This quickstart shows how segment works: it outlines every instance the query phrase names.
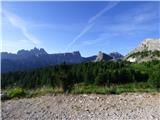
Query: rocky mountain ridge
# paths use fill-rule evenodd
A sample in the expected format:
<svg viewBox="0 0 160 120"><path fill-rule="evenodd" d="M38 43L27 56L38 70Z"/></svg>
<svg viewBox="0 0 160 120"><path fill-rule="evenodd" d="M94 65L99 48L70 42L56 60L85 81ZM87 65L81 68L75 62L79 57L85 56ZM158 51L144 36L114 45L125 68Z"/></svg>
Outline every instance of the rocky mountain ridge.
<svg viewBox="0 0 160 120"><path fill-rule="evenodd" d="M41 67L45 67L45 66L61 64L61 63L74 64L85 62L91 62L108 61L112 61L123 60L131 62L136 62L140 63L141 62L145 62L155 60L160 60L160 39L146 39L136 48L129 53L129 54L124 57L124 56L117 52L113 52L109 54L106 54L102 52L100 52L96 55L95 55L88 57L82 57L79 51L76 51L68 53L64 53L48 54L44 49L40 48L41 49L36 48L29 50L19 50L16 54L4 52L1 53L1 71L4 72L22 70L26 70Z"/></svg>
<svg viewBox="0 0 160 120"><path fill-rule="evenodd" d="M146 51L160 51L160 39L153 39L150 38L146 39L139 44L137 48L136 48L132 51L130 52L132 53Z"/></svg>
<svg viewBox="0 0 160 120"><path fill-rule="evenodd" d="M111 56L104 53L100 53L97 55L92 56L88 57L82 57L79 51L70 52L66 53L63 53L49 54L42 48L39 49L35 47L34 49L28 50L19 50L16 54L4 52L1 53L2 71L3 72L15 71L20 70L26 70L34 68L43 67L50 65L55 65L60 64L66 62L64 63L71 64L75 64L85 62L91 62L96 61L96 62L105 60L109 61L108 60L116 59Z"/></svg>
<svg viewBox="0 0 160 120"><path fill-rule="evenodd" d="M112 52L108 55L110 56L115 60L119 59L123 59L121 58L125 57L121 54L117 52Z"/></svg>
<svg viewBox="0 0 160 120"><path fill-rule="evenodd" d="M104 53L100 51L99 52L95 60L94 59L95 62L104 61L108 61L113 59L113 57Z"/></svg>
<svg viewBox="0 0 160 120"><path fill-rule="evenodd" d="M141 43L140 43L138 47L131 51L128 55L124 57L124 60L131 62L136 62L140 63L141 62L145 62L155 60L160 60L160 39L146 39Z"/></svg>

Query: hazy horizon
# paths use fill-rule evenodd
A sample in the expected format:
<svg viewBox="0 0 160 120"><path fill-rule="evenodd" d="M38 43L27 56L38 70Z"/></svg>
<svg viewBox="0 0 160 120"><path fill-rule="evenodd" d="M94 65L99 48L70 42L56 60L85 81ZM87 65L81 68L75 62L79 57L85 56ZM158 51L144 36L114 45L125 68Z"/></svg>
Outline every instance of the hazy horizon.
<svg viewBox="0 0 160 120"><path fill-rule="evenodd" d="M147 38L158 38L160 37L159 33L160 19L159 11L160 7L160 2L139 2L135 1L125 2L100 2L96 1L92 2L83 1L79 2L62 2L50 1L33 2L2 2L2 43L2 51L10 52L15 53L19 50L23 49L28 50L32 49L35 47L39 48L43 48L49 53L62 53L67 52L80 51L81 55L85 57L87 56L96 55L100 51L107 53L114 52L118 52L125 55L130 51L136 47L142 41Z"/></svg>

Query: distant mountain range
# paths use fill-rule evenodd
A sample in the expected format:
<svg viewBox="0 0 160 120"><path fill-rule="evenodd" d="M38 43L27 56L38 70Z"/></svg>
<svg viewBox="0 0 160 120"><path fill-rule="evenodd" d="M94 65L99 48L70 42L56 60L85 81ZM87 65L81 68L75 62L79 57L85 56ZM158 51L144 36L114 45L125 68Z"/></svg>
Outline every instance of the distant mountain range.
<svg viewBox="0 0 160 120"><path fill-rule="evenodd" d="M34 49L28 50L20 50L15 54L6 52L2 52L1 55L1 60L2 66L1 68L2 72L16 71L21 70L26 70L34 68L42 67L50 65L55 65L63 63L73 64L85 62L107 60L116 60L124 58L122 57L124 56L119 53L115 52L116 53L111 53L108 55L104 53L100 52L96 55L89 57L82 57L79 51L77 51L70 53L63 53L53 54L49 54L43 49L42 48L38 49L35 47Z"/></svg>
<svg viewBox="0 0 160 120"><path fill-rule="evenodd" d="M115 52L108 54L104 53L100 51L97 55L95 55L88 57L82 57L79 51L77 51L69 53L65 53L49 54L43 49L42 48L38 49L36 48L29 50L19 50L16 54L4 52L1 53L1 72L17 71L22 70L27 70L35 68L43 67L51 65L55 65L63 63L71 64L75 64L85 62L91 62L108 61L112 61L123 60L131 62L142 62L154 60L160 60L160 40L158 39L146 39L136 48L127 55L125 57L121 54L117 52Z"/></svg>

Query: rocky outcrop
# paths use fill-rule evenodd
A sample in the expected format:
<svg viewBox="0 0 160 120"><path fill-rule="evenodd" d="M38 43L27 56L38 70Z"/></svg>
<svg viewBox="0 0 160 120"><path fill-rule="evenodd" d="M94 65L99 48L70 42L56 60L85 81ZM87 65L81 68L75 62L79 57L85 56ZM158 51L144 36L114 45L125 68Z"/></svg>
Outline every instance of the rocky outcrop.
<svg viewBox="0 0 160 120"><path fill-rule="evenodd" d="M139 46L132 51L126 56L125 57L124 59L127 61L134 62L139 62L137 63L144 62L155 60L160 60L160 39L145 39Z"/></svg>
<svg viewBox="0 0 160 120"><path fill-rule="evenodd" d="M160 51L160 39L146 39L133 51L136 52L149 51Z"/></svg>

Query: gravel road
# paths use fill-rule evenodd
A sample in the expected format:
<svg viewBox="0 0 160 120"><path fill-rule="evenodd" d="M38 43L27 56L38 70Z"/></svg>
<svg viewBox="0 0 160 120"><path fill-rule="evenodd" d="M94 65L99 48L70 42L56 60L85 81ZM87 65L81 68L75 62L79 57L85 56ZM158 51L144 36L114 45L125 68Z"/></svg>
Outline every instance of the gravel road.
<svg viewBox="0 0 160 120"><path fill-rule="evenodd" d="M56 94L52 94L39 97L32 98L26 99L27 98L16 100L10 100L2 102L1 106L2 108L2 119L5 120L160 120L160 93L150 94L152 93L122 93L124 94L116 95L104 95L88 94L90 95L84 94L76 95Z"/></svg>

